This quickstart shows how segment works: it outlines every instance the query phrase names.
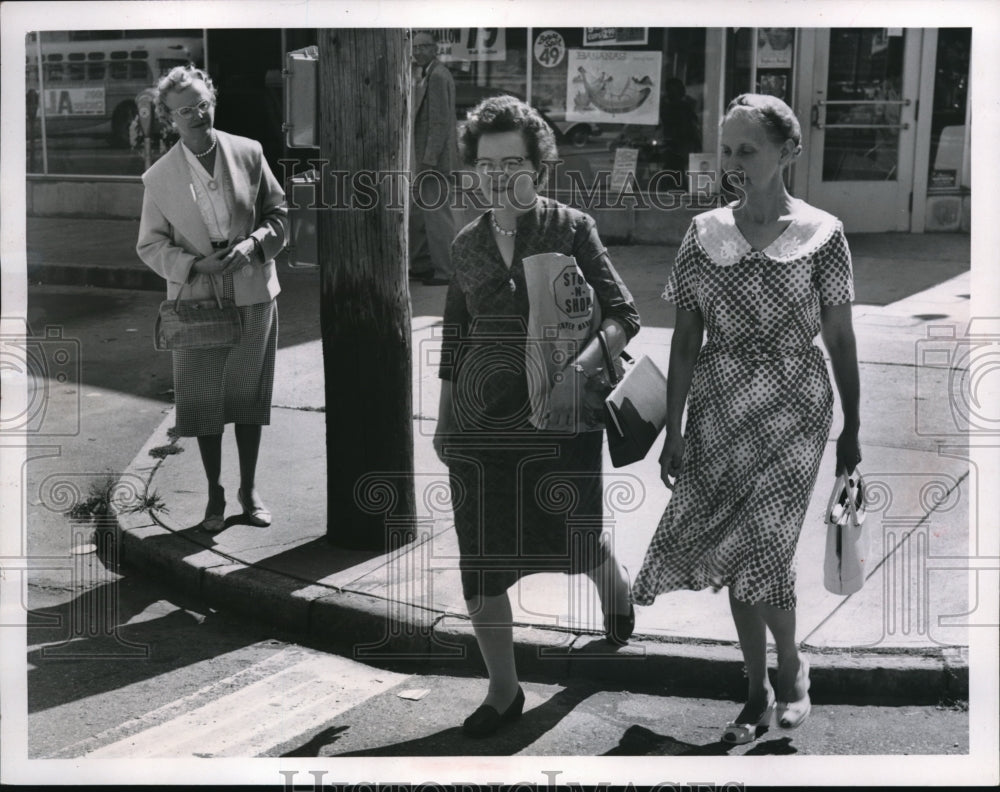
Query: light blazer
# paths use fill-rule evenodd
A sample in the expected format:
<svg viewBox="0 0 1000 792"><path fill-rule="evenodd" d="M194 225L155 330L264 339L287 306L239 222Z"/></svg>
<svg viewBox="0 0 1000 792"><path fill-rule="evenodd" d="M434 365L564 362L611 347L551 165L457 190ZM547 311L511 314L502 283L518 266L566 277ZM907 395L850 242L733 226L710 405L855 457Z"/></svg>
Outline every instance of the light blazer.
<svg viewBox="0 0 1000 792"><path fill-rule="evenodd" d="M429 64L423 85L418 85L414 97L414 151L417 162L413 170L419 170L418 165L431 168L448 175L455 169L456 143L455 87L450 70L436 58Z"/></svg>
<svg viewBox="0 0 1000 792"><path fill-rule="evenodd" d="M192 273L192 266L196 260L214 253L207 228L192 194L190 173L180 141L143 174L144 193L139 233L136 249L141 261L167 280L167 297L173 299L185 282L191 283L182 296L193 298L207 297L213 294L209 276ZM285 245L287 234L287 211L283 191L266 162L259 142L216 130L218 152L231 175L234 191L234 203L231 219L231 238L254 236L259 243L267 261L262 265L256 264L248 271L238 270L233 274L234 296L237 306L270 301L280 292L274 258Z"/></svg>

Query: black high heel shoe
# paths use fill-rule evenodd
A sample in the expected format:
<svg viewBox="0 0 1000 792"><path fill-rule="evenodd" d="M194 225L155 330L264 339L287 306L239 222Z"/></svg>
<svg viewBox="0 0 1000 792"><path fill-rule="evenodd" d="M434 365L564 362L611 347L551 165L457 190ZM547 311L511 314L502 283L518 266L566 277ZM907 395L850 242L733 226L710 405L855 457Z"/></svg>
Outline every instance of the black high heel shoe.
<svg viewBox="0 0 1000 792"><path fill-rule="evenodd" d="M616 646L622 646L627 644L634 631L635 625L635 615L634 606L631 600L631 585L627 569L622 566L628 588L629 604L629 614L604 614L604 625L605 639Z"/></svg>
<svg viewBox="0 0 1000 792"><path fill-rule="evenodd" d="M635 616L634 607L630 602L630 609L628 615L618 614L605 615L604 619L605 639L609 642L618 646L622 646L627 644L634 631L635 623Z"/></svg>
<svg viewBox="0 0 1000 792"><path fill-rule="evenodd" d="M464 721L462 728L463 733L471 737L484 737L489 736L496 732L504 723L515 720L522 715L525 698L523 691L519 686L518 691L513 701L503 713L499 713L497 709L490 705L482 705Z"/></svg>

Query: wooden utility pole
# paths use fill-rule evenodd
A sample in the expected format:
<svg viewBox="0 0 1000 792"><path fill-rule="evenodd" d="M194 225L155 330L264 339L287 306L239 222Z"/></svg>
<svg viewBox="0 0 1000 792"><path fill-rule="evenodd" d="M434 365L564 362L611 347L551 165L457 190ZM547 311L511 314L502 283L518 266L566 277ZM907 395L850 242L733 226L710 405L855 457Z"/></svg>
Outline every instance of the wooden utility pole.
<svg viewBox="0 0 1000 792"><path fill-rule="evenodd" d="M399 29L324 29L319 31L319 156L330 164L323 174L323 200L334 208L318 210L318 249L321 268L321 325L325 372L327 475L327 539L336 546L387 551L413 538L405 527L413 523L415 512L411 377L412 362L407 243L408 190L402 177L407 171L410 134L410 48L408 31Z"/></svg>

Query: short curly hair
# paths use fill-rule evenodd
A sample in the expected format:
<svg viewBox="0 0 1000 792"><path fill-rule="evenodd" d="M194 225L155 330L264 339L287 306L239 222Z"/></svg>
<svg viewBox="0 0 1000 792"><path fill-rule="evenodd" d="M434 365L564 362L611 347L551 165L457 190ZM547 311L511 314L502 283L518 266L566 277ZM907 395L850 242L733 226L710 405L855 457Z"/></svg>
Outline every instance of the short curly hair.
<svg viewBox="0 0 1000 792"><path fill-rule="evenodd" d="M516 97L509 95L499 95L486 98L468 112L460 135L459 144L463 162L471 167L477 158L479 140L484 133L496 133L519 131L524 139L529 157L535 169L541 171L544 163L557 160L558 154L553 131L534 108Z"/></svg>
<svg viewBox="0 0 1000 792"><path fill-rule="evenodd" d="M155 108L157 116L161 123L169 127L172 121L170 108L167 107L163 99L164 95L171 92L183 90L197 81L202 81L209 90L214 101L217 95L217 91L209 75L202 69L190 65L174 67L157 82L155 97Z"/></svg>

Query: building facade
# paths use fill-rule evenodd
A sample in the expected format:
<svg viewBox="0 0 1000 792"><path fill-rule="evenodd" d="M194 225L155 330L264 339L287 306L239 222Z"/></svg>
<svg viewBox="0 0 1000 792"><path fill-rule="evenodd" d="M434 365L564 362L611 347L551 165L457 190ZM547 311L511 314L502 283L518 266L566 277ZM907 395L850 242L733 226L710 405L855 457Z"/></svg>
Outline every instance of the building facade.
<svg viewBox="0 0 1000 792"><path fill-rule="evenodd" d="M719 199L719 121L729 100L745 91L775 94L789 103L802 123L803 154L787 174L790 192L841 217L848 231L968 231L970 214L970 28L501 28L439 29L440 58L454 74L457 98L456 123L481 98L500 91L520 96L540 110L555 131L561 159L551 170L550 194L593 211L606 237L626 241L676 241L694 212ZM290 148L282 129L285 83L283 72L286 53L315 42L315 30L102 31L47 33L26 40L27 125L29 213L138 215L141 192L138 175L173 142L164 130L144 128L136 96L172 64L188 60L208 67L219 87L218 127L261 140L270 161L309 154ZM108 196L94 209L94 190Z"/></svg>

